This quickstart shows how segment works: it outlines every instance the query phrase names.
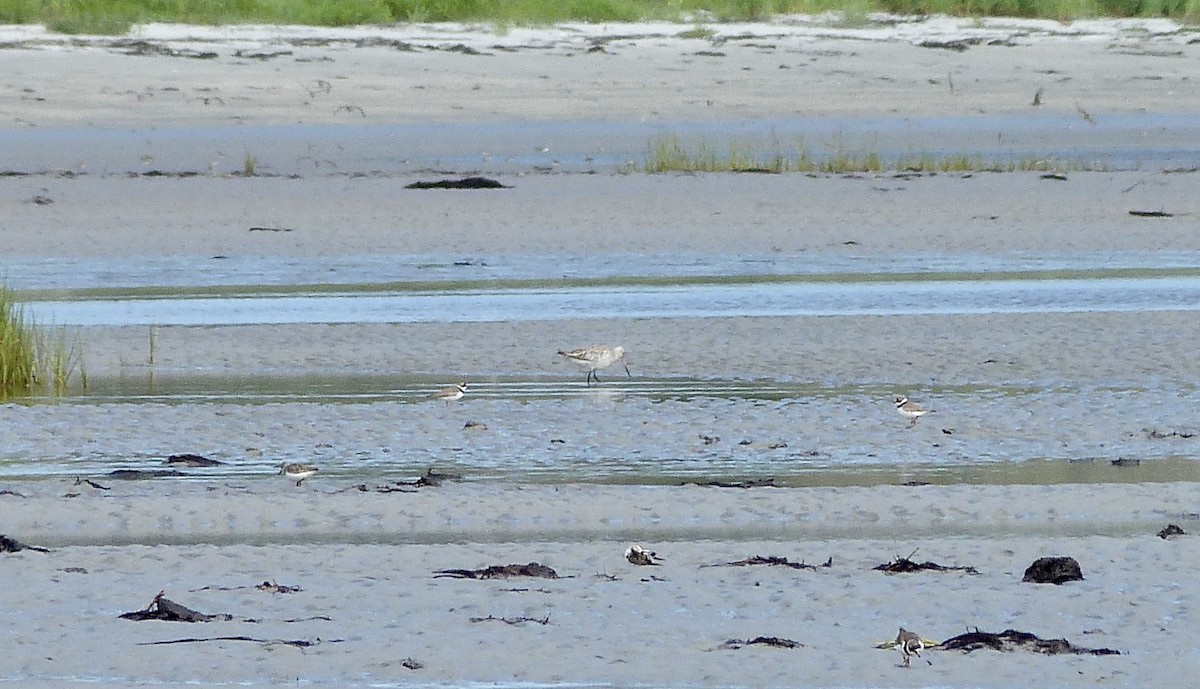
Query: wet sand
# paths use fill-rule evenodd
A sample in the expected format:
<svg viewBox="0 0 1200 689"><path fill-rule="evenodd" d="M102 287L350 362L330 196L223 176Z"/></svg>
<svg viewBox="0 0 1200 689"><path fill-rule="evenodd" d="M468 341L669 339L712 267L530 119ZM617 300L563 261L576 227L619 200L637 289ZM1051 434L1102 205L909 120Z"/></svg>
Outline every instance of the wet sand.
<svg viewBox="0 0 1200 689"><path fill-rule="evenodd" d="M25 495L0 495L0 532L54 550L2 555L5 679L28 685L307 681L319 685L602 684L612 686L1184 686L1194 675L1195 536L1163 541L1153 535L1171 521L1195 532L1194 483L754 489L473 482L408 493L358 493L352 477L315 477L299 488L269 474L270 452L244 480L117 483L93 476L108 492L59 478L0 486ZM270 146L166 151L112 146L108 130L354 124L822 118L1024 116L1070 117L1099 150L1128 144L1127 129L1105 129L1106 118L1196 113L1195 45L1189 32L1161 22L1040 23L933 19L856 30L804 23L719 27L711 40L673 38L683 27L584 27L507 33L426 27L377 32L185 29L147 27L137 37L176 55L121 55L137 46L63 39L9 29L0 127L67 131L77 146L18 137L16 176L0 178L4 199L0 255L27 261L76 257L261 255L266 257L429 254L607 255L631 252L1025 255L1088 253L1149 256L1196 252L1197 176L1145 168L1044 179L1036 173L959 176L640 176L601 166L591 174L551 175L520 159L531 139L498 133L465 149L514 156L503 192L404 194L404 167L382 173L331 146L301 179L235 177L249 152L272 165ZM1194 396L1196 321L1187 313L688 321L602 321L454 326L313 326L162 329L155 367L164 375L394 371L429 379L463 373L579 381L553 358L557 347L621 339L643 375L782 378L891 393L893 386L1058 385L1103 396L1115 384L1129 394L1104 400L1086 438L1088 452L1140 427L1145 417L1123 417L1123 400ZM347 434L401 444L407 429L313 404L224 408L200 404L142 412L129 405L4 407L21 424L0 426L0 446L35 448L37 436L77 438L83 456L116 435L157 448L253 432L314 445ZM905 671L896 652L873 649L901 625L937 640L971 629L1013 628L1128 653L1111 657L932 652ZM146 329L103 328L84 333L91 376L143 375ZM234 612L239 620L192 625L117 620L117 614L145 606L157 591L204 612ZM534 561L572 577L550 581L463 581L432 578L434 570ZM1074 555L1087 579L1059 587L1020 583L1024 567L1043 555ZM870 567L917 550L915 558L976 567L982 572L885 576ZM700 567L754 555L833 564L817 570ZM237 636L322 642L306 649L234 640L162 646L136 645L181 637ZM724 640L760 636L793 638L802 648L723 650ZM636 539L667 558L662 567L634 569L620 555ZM266 579L304 589L294 595L197 588L252 586ZM967 126L939 144L978 151L980 134ZM926 450L899 424L893 435L913 453ZM129 177L154 169L200 172L203 176ZM1129 210L1170 210L1173 218L1133 219ZM245 437L226 437L227 452L248 452ZM286 233L248 232L258 225L296 228ZM549 622L470 621L491 615ZM1084 447L1063 430L1063 453Z"/></svg>
<svg viewBox="0 0 1200 689"><path fill-rule="evenodd" d="M321 685L602 684L608 686L1026 686L1035 679L1059 686L1185 685L1191 676L1197 557L1189 535L1166 541L1153 535L1170 521L1195 525L1192 484L774 490L654 487L453 485L385 495L338 491L317 476L298 489L283 480L215 483L199 489L163 486L157 498L128 497L144 489L110 482L110 492L64 482L40 487L29 498L4 497L6 528L53 550L4 555L3 606L17 623L5 626L6 676L14 680L87 677L90 685L231 681L259 684L300 680ZM936 641L976 628L996 632L1012 628L1124 653L1108 657L930 650L905 671L898 652L874 649L902 625ZM197 624L119 621L117 614L143 608L158 591L200 612L234 614L235 620ZM533 562L550 566L564 579L436 579L435 571ZM1061 585L1022 583L1023 572L1037 557L1076 557L1086 579ZM888 575L871 568L904 556L980 571ZM707 567L754 556L779 557L829 568ZM661 567L634 567L621 556L628 543L638 541L665 558ZM763 636L794 640L799 648L721 648L726 641ZM153 647L146 643L220 637L316 642L305 649L234 639ZM275 595L251 588L265 581L302 589Z"/></svg>

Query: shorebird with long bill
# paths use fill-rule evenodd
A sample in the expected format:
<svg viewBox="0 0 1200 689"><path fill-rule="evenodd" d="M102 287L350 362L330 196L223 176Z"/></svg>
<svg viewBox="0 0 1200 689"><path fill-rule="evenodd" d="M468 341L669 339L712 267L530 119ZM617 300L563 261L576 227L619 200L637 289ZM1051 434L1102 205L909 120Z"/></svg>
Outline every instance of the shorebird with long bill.
<svg viewBox="0 0 1200 689"><path fill-rule="evenodd" d="M624 366L627 376L631 377L631 373L625 360L625 350L623 346L616 346L595 345L573 350L560 350L558 354L588 371L586 381L590 387L593 381L600 383L595 371L607 368L618 361Z"/></svg>

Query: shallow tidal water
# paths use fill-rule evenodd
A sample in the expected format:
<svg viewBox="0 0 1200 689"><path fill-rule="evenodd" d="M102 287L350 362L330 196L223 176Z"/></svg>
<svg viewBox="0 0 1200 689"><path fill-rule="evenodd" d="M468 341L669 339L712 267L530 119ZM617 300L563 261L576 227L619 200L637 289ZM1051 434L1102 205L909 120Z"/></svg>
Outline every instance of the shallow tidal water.
<svg viewBox="0 0 1200 689"><path fill-rule="evenodd" d="M429 397L445 381L402 375L201 375L133 369L122 376L93 379L86 394L6 405L0 478L16 481L86 477L106 481L113 470L163 471L169 454L198 453L225 463L214 468L186 469L163 480L254 480L271 478L284 461L318 464L322 471L307 484L331 487L413 480L430 469L475 481L643 484L768 482L780 486L827 486L914 483L973 484L1200 481L1195 455L1200 439L1192 412L1200 401L1197 386L1079 385L1062 380L925 387L921 399L935 410L912 426L890 404L895 386L885 381L840 384L783 378L725 378L647 377L634 369L631 378L618 368L602 372L600 384L587 386L580 375L533 377L500 374L473 381L465 399L448 405Z"/></svg>
<svg viewBox="0 0 1200 689"><path fill-rule="evenodd" d="M602 373L602 384L587 387L579 376L483 371L462 402L444 406L428 396L447 381L404 375L198 375L183 371L131 368L114 377L93 377L85 394L9 405L0 456L0 478L104 477L116 469L162 469L165 456L183 452L200 453L226 463L214 469L184 470L184 478L237 480L270 476L283 461L319 464L321 480L343 483L413 479L430 468L478 481L631 483L771 481L782 486L899 483L1035 483L1200 480L1195 454L1197 387L1077 384L1068 379L1022 379L999 385L923 385L920 399L937 410L912 427L891 406L894 381L849 375L850 383L804 382L786 374L771 377L697 378L683 370L666 377L636 371L627 379L618 365ZM82 328L120 326L236 326L261 324L530 322L575 319L677 319L936 315L1191 311L1200 309L1200 255L1149 252L1125 255L981 256L914 254L882 259L876 256L499 256L485 259L444 256L349 257L332 264L321 259L263 258L133 261L114 259L12 262L5 269L37 322Z"/></svg>

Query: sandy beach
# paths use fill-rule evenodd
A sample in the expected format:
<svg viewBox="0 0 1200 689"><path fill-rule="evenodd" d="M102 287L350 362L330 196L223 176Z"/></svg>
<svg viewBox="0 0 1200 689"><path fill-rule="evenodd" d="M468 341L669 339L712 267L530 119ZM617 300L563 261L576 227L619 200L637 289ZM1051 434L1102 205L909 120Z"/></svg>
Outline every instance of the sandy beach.
<svg viewBox="0 0 1200 689"><path fill-rule="evenodd" d="M1199 557L1193 535L1156 538L1169 523L1200 531L1193 460L1197 320L1190 311L691 319L609 318L477 323L325 324L159 328L151 367L143 326L84 328L89 376L105 384L148 376L244 381L260 376L396 376L399 387L469 377L480 395L451 408L438 403L7 403L0 408L0 466L43 459L67 467L53 477L0 479L0 534L50 550L0 554L3 682L35 687L160 685L762 687L1187 687L1200 670L1194 631ZM441 261L512 255L579 260L626 255L878 257L1116 257L1140 266L1186 266L1199 249L1200 185L1193 158L1200 101L1195 28L1157 21L1050 22L880 18L860 28L802 16L766 24L716 25L698 39L678 25L574 25L539 29L436 26L343 29L144 26L126 37L63 37L32 27L1 27L0 129L9 149L0 165L0 271L36 282L39 266L77 266L100 287L122 281L103 270L122 261L179 261L206 275L227 258L275 261L421 255ZM1046 179L1040 172L936 174L648 175L629 171L653 135L719 142L740 136L752 146L802 136L815 147L1070 156L1104 164ZM904 627L937 641L968 631L1016 629L1122 654L1108 656L927 650L903 669L899 651L874 648ZM627 344L640 393L515 396L518 385L583 386L582 374L555 357L558 347L613 340ZM579 463L660 453L671 462L656 485L509 477L562 451ZM1045 481L955 483L924 468L1033 448L1068 469ZM233 466L217 477L115 481L99 467L159 468L167 453L201 450ZM901 468L857 485L801 485L795 463L857 461L875 453ZM117 619L147 606L159 591L178 604L233 618L195 624ZM957 404L911 430L890 406L890 394L911 388ZM773 401L682 399L670 387L709 384L779 385ZM553 567L560 579L438 578L436 571L532 562ZM511 189L465 193L403 190L413 180L478 173L496 177ZM1059 586L1020 581L1037 557L1074 556L1085 578ZM743 477L788 473L787 488L680 486L676 476ZM469 480L381 493L429 467L467 471ZM975 570L886 575L874 566L905 556ZM282 455L332 465L300 486L274 475ZM1173 461L1172 475L1109 465L1120 456ZM636 568L622 554L635 541L660 554L662 565ZM712 567L758 555L817 565ZM799 647L724 646L758 637L792 639ZM387 472L339 470L360 454ZM486 419L493 430L470 435L463 419ZM1091 460L1086 478L1073 479L1068 461ZM698 436L725 436L709 455ZM258 590L264 580L298 591Z"/></svg>

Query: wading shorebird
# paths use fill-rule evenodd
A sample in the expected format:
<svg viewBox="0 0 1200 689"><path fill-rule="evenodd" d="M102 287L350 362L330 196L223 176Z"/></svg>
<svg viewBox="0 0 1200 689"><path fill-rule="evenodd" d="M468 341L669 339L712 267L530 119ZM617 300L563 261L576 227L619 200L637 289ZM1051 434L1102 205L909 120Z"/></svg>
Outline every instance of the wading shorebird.
<svg viewBox="0 0 1200 689"><path fill-rule="evenodd" d="M895 647L902 651L903 656L902 667L910 667L910 656L915 655L920 658L920 650L924 649L924 643L918 634L907 630L901 627L895 641Z"/></svg>
<svg viewBox="0 0 1200 689"><path fill-rule="evenodd" d="M468 386L467 382L463 382L440 389L431 396L436 399L444 400L448 407L450 402L460 400L467 391Z"/></svg>
<svg viewBox="0 0 1200 689"><path fill-rule="evenodd" d="M920 417L932 411L917 403L910 400L905 396L895 396L894 403L898 412L911 420L909 427L914 427Z"/></svg>
<svg viewBox="0 0 1200 689"><path fill-rule="evenodd" d="M296 481L296 486L299 487L305 479L318 472L318 468L314 466L294 463L285 463L281 464L279 473L288 477L288 478Z"/></svg>
<svg viewBox="0 0 1200 689"><path fill-rule="evenodd" d="M590 386L593 380L598 383L599 381L596 371L607 368L617 361L621 361L629 378L631 375L628 366L624 359L625 351L622 345L613 347L601 345L595 345L584 348L566 351L560 350L559 355L587 370L586 382Z"/></svg>

